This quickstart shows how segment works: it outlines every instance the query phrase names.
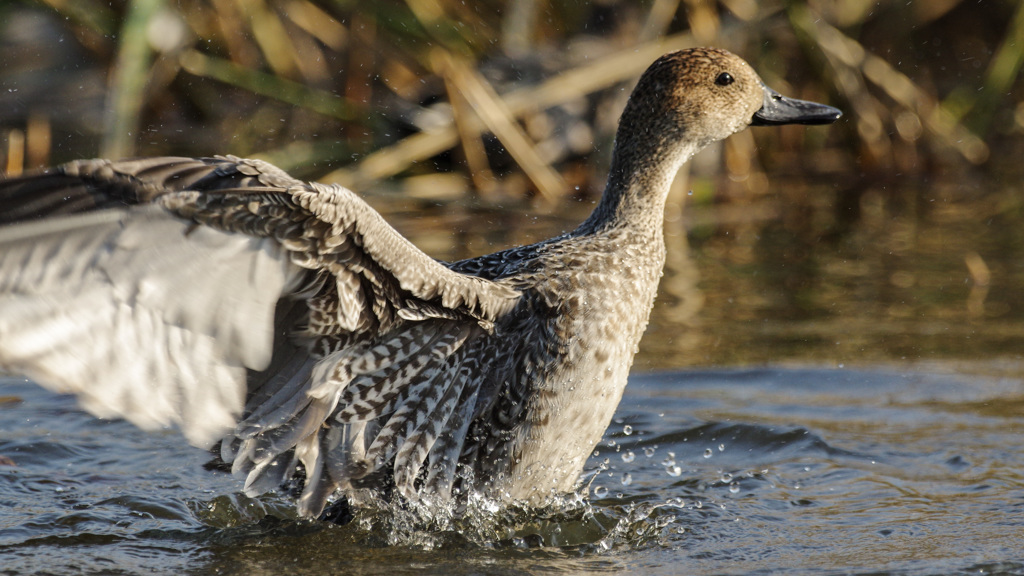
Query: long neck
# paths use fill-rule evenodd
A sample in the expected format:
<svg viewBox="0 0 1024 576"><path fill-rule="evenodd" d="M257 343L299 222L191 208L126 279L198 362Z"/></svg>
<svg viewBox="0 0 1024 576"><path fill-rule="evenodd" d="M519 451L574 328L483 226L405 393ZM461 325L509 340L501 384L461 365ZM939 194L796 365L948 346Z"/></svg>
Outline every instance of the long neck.
<svg viewBox="0 0 1024 576"><path fill-rule="evenodd" d="M703 147L700 143L676 136L669 141L664 130L651 130L650 121L636 123L629 121L637 115L624 112L616 138L608 181L600 202L585 222L577 229L577 233L588 234L611 228L628 227L641 230L662 232L665 201L674 177L684 163Z"/></svg>

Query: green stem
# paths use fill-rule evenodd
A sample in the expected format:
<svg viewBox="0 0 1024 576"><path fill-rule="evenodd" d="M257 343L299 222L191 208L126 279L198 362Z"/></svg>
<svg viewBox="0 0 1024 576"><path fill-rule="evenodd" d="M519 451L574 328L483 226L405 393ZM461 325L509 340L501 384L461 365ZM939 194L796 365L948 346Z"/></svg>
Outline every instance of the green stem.
<svg viewBox="0 0 1024 576"><path fill-rule="evenodd" d="M107 157L119 158L131 155L134 150L134 143L138 133L139 121L153 51L147 39L147 27L154 16L165 7L166 0L133 0L119 38L118 54L112 76L102 148L102 154Z"/></svg>

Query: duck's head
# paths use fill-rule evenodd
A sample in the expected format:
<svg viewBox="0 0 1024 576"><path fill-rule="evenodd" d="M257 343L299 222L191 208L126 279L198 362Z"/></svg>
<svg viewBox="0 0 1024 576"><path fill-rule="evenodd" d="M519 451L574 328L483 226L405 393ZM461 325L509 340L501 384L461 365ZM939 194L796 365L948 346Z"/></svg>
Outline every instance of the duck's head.
<svg viewBox="0 0 1024 576"><path fill-rule="evenodd" d="M660 230L665 198L681 165L709 143L725 138L751 125L812 124L828 124L838 119L842 112L830 106L787 98L768 88L746 62L725 50L710 48L692 48L664 55L653 63L640 78L622 115L616 137L608 183L600 203L592 215L579 229L584 232L599 229L612 223L629 225L645 230Z"/></svg>
<svg viewBox="0 0 1024 576"><path fill-rule="evenodd" d="M652 64L639 80L623 119L623 130L636 129L650 137L686 140L701 147L713 141L720 140L751 125L826 124L836 121L841 115L841 111L830 106L784 97L766 86L754 70L743 60L727 51L713 48L690 48L664 55Z"/></svg>

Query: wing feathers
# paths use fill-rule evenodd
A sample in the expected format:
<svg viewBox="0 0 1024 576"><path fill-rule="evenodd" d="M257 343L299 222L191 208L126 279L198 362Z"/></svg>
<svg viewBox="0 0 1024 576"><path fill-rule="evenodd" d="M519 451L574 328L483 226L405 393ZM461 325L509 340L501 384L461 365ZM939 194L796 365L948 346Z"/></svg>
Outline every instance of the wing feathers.
<svg viewBox="0 0 1024 576"><path fill-rule="evenodd" d="M271 360L274 304L300 271L270 241L234 236L210 229L195 230L156 207L139 207L128 210L110 210L24 224L0 231L0 367L26 374L52 389L81 395L85 407L102 416L121 415L146 428L179 423L190 441L206 447L232 427L241 410L245 393L245 368L261 369Z"/></svg>
<svg viewBox="0 0 1024 576"><path fill-rule="evenodd" d="M458 462L463 450L464 445L477 403L480 388L467 384L471 374L468 368L462 366L457 377L466 381L454 410L446 424L446 433L439 438L430 449L428 457L432 465L424 484L424 490L442 499L450 496L454 485Z"/></svg>
<svg viewBox="0 0 1024 576"><path fill-rule="evenodd" d="M346 237L356 231L364 251L372 255L382 268L395 275L401 288L427 301L439 298L444 307L455 309L465 306L476 316L491 320L509 311L518 302L519 292L500 284L474 277L456 273L425 255L384 221L382 217L352 192L339 186L329 186L313 183L308 189L294 190L293 195L295 202L323 221L332 225L331 236ZM325 245L324 249L331 250L331 245Z"/></svg>
<svg viewBox="0 0 1024 576"><path fill-rule="evenodd" d="M267 163L231 157L77 161L50 172L0 182L0 223L15 223L0 229L0 368L27 374L54 390L77 393L85 406L99 415L121 415L146 428L177 423L191 442L204 447L226 434L220 453L246 481L246 491L264 491L280 484L301 462L307 481L299 506L304 514L317 515L332 492L377 474L393 474L399 493L413 499L421 480L449 495L480 386L463 363L467 343L486 334L496 320L516 306L521 294L505 284L459 273L418 250L353 193L341 187L302 183Z"/></svg>
<svg viewBox="0 0 1024 576"><path fill-rule="evenodd" d="M448 425L452 415L456 412L458 401L468 380L466 373L459 370L460 365L456 359L444 376L451 379L450 385L436 389L437 399L431 404L428 399L426 409L418 415L414 429L403 438L398 439L395 443L399 446L395 458L394 469L396 489L404 496L410 499L415 498L416 482L420 472L437 440Z"/></svg>
<svg viewBox="0 0 1024 576"><path fill-rule="evenodd" d="M299 505L310 514L318 514L331 490L372 475L391 465L399 492L409 499L417 496L416 480L441 438L445 438L452 420L458 428L436 457L457 460L466 432L465 414L472 414L473 405L464 410L463 401L475 402L475 395L463 394L470 381L469 372L462 366L460 350L472 336L483 332L476 324L435 319L398 332L380 342L349 347L326 357L313 370L309 378L282 386L276 394L264 400L234 432L239 441L234 450L224 453L235 460L234 472L246 475L249 489L264 487L298 459L306 471L306 485ZM436 482L450 487L455 465L445 467Z"/></svg>

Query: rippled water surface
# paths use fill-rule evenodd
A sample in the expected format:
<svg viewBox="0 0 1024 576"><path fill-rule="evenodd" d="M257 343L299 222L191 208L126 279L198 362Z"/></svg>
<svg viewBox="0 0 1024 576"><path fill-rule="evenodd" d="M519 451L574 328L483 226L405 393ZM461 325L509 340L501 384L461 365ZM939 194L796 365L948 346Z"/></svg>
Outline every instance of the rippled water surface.
<svg viewBox="0 0 1024 576"><path fill-rule="evenodd" d="M176 433L145 434L122 422L100 422L77 411L69 398L50 395L27 383L5 379L0 421L0 452L14 463L0 468L0 573L222 573L255 574L346 572L483 574L533 572L764 573L892 572L909 573L1024 573L1024 475L1018 441L1024 431L1024 385L1019 378L833 369L751 369L674 372L634 377L611 429L591 460L590 502L505 517L485 514L445 532L416 532L386 518L366 516L344 527L293 520L287 502L272 496L253 501L237 494L238 485L231 477L202 470L205 454L185 446Z"/></svg>

